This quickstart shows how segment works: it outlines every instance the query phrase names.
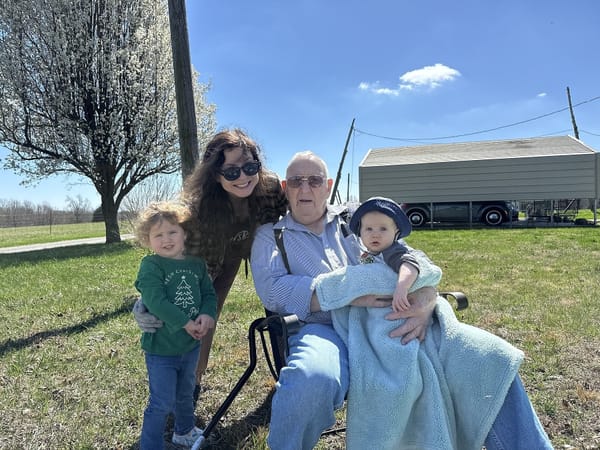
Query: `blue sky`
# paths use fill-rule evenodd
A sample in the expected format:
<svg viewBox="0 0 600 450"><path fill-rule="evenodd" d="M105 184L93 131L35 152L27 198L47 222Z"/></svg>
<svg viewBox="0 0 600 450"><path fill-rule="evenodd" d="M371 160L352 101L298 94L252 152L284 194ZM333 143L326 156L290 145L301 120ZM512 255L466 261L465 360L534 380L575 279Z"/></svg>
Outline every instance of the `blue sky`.
<svg viewBox="0 0 600 450"><path fill-rule="evenodd" d="M478 141L574 134L569 111L567 98L566 87L570 87L574 112L582 142L600 151L600 61L598 47L600 40L600 3L596 0L509 0L501 1L461 0L425 0L408 2L400 0L297 0L291 3L274 0L188 0L186 4L192 62L200 73L201 81L213 84L207 99L217 105L218 127L241 126L257 140L265 152L268 166L283 176L287 162L295 152L310 149L324 157L335 177L352 120L356 120L342 172L340 190L345 200L347 176L351 176L351 193L358 191L357 166L370 148L468 141ZM67 195L89 197L95 207L100 201L84 180L58 178L27 189L19 186L19 178L4 170L0 177L0 199L22 199L62 206Z"/></svg>

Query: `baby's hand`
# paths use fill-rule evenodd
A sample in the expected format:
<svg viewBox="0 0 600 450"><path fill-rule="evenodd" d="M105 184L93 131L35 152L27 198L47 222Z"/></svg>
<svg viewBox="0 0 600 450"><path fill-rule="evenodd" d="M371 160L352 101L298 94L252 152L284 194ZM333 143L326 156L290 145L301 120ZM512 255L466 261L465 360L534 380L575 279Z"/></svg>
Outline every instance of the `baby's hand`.
<svg viewBox="0 0 600 450"><path fill-rule="evenodd" d="M392 307L395 312L405 311L410 308L410 303L407 298L408 290L407 286L402 283L397 283L396 288L393 295Z"/></svg>
<svg viewBox="0 0 600 450"><path fill-rule="evenodd" d="M200 337L205 336L209 331L211 329L215 327L215 320L209 315L205 314L201 314L195 319L195 323L200 327Z"/></svg>

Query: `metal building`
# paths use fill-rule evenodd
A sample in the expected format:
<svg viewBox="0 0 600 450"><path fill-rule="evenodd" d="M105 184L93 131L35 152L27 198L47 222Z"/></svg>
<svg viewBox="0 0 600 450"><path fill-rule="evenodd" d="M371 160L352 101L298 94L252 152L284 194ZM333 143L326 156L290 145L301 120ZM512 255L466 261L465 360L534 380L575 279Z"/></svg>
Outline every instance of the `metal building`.
<svg viewBox="0 0 600 450"><path fill-rule="evenodd" d="M359 166L359 198L361 202L373 196L383 195L401 202L436 202L490 200L527 200L594 199L597 206L600 193L600 154L580 141L570 136L428 145L426 146L370 149Z"/></svg>

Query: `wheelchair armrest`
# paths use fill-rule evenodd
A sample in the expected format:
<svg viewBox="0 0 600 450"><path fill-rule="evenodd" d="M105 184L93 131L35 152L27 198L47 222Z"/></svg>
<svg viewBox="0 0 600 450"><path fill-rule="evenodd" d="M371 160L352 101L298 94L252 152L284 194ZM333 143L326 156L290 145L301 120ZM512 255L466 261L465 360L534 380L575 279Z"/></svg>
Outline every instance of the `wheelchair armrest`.
<svg viewBox="0 0 600 450"><path fill-rule="evenodd" d="M276 313L266 310L267 317L272 318L270 317L276 316L280 319L276 320L269 320L269 331L279 336L288 336L297 333L301 326L301 324L296 314L289 314L285 315Z"/></svg>
<svg viewBox="0 0 600 450"><path fill-rule="evenodd" d="M443 291L438 294L450 301L451 299L448 297L453 297L457 304L456 310L462 310L468 308L468 299L464 293L457 291Z"/></svg>
<svg viewBox="0 0 600 450"><path fill-rule="evenodd" d="M295 314L279 314L265 309L266 319L266 327L268 331L271 348L271 353L273 360L274 368L271 368L271 364L268 352L263 341L263 346L267 360L274 378L277 379L280 371L285 365L288 354L288 336L297 333L301 326L301 322Z"/></svg>

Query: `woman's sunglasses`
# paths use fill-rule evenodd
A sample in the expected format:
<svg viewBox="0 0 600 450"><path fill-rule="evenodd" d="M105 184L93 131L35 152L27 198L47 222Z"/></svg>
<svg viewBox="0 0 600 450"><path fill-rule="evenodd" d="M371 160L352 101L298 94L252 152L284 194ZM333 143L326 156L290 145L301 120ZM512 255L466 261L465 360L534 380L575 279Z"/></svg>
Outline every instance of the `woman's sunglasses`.
<svg viewBox="0 0 600 450"><path fill-rule="evenodd" d="M293 176L286 179L286 185L290 187L295 189L300 187L305 180L311 188L316 188L321 187L325 179L323 177L314 175L312 176L305 176L307 177L299 176Z"/></svg>
<svg viewBox="0 0 600 450"><path fill-rule="evenodd" d="M241 167L237 166L231 166L225 169L217 172L220 174L228 181L232 181L237 180L241 175L242 170L246 176L253 176L257 174L261 168L261 163L258 161L251 161L243 164Z"/></svg>

